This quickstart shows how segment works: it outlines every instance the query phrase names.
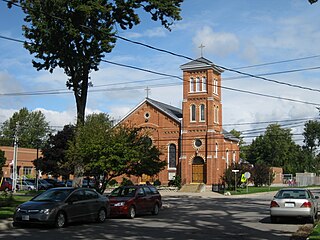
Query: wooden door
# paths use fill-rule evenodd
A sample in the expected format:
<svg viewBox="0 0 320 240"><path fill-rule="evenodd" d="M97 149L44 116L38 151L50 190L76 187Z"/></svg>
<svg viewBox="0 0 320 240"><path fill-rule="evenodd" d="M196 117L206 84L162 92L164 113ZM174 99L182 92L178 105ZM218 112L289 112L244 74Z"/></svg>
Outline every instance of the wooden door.
<svg viewBox="0 0 320 240"><path fill-rule="evenodd" d="M197 183L204 183L204 166L206 165L202 164L193 164L192 167L192 182Z"/></svg>

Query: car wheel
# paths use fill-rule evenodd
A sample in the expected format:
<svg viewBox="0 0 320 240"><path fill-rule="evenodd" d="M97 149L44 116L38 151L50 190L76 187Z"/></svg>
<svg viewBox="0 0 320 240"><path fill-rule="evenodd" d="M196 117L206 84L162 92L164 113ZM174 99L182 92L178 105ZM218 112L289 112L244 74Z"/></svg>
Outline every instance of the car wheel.
<svg viewBox="0 0 320 240"><path fill-rule="evenodd" d="M159 213L159 205L156 203L154 206L153 210L152 211L153 216L154 215L158 215Z"/></svg>
<svg viewBox="0 0 320 240"><path fill-rule="evenodd" d="M60 211L60 212L57 213L55 221L55 226L58 228L63 228L66 224L66 217L64 213Z"/></svg>
<svg viewBox="0 0 320 240"><path fill-rule="evenodd" d="M270 216L271 223L277 223L277 217L273 216Z"/></svg>
<svg viewBox="0 0 320 240"><path fill-rule="evenodd" d="M130 206L128 213L128 218L132 218L131 219L135 218L136 214L136 211L134 206Z"/></svg>
<svg viewBox="0 0 320 240"><path fill-rule="evenodd" d="M98 213L97 222L102 223L106 220L106 218L107 214L105 209L101 208Z"/></svg>
<svg viewBox="0 0 320 240"><path fill-rule="evenodd" d="M309 222L312 224L316 223L315 222L315 217L316 219L315 215L316 214L312 215L309 219Z"/></svg>

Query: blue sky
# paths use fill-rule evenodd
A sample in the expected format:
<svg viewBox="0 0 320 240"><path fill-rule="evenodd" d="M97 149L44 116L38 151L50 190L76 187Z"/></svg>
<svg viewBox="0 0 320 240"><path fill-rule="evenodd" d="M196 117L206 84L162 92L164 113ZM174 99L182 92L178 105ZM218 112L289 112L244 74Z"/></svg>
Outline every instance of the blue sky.
<svg viewBox="0 0 320 240"><path fill-rule="evenodd" d="M307 0L271 0L267 1L245 0L185 0L182 4L182 20L174 24L171 31L166 30L157 22L152 22L147 15L143 14L141 24L128 31L119 30L118 35L179 54L193 58L200 57L200 44L204 45L203 56L218 65L231 69L254 65L302 58L306 59L242 69L238 70L254 75L320 67L320 2L310 5ZM75 101L71 92L54 95L19 96L6 96L1 94L28 92L46 90L57 90L66 91L65 83L67 78L61 70L57 69L52 75L45 71L36 71L31 64L32 57L23 47L21 43L0 39L0 123L8 119L15 112L24 107L30 110L41 110L52 126L59 127L75 121L76 112ZM223 121L227 130L234 128L243 131L262 128L267 125L242 123L251 123L290 120L319 117L319 112L312 103L320 103L320 93L273 83L254 78L236 78L242 75L226 70L222 75L224 87L308 102L306 104L265 97L223 89ZM104 112L117 119L121 118L146 97L146 86L151 89L148 97L179 107L182 101L182 84L177 78L170 78L116 66L106 63L101 63L99 71L91 74L93 85L88 96L87 113ZM119 39L112 53L105 55L106 60L182 77L182 73L179 67L188 60L123 41ZM0 1L0 35L17 39L25 40L22 34L23 15L19 8L8 9L5 2ZM265 75L269 79L315 89L320 89L318 69L283 74ZM292 130L297 141L302 138L298 135L303 129L303 121L294 122Z"/></svg>

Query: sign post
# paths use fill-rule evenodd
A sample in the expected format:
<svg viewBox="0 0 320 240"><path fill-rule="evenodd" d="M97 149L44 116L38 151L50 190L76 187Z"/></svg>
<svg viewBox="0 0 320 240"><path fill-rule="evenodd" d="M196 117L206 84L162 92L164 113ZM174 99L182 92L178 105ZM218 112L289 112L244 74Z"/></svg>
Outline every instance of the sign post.
<svg viewBox="0 0 320 240"><path fill-rule="evenodd" d="M236 176L238 171L239 173L239 170L237 169L232 170L233 173L235 173L235 193L236 191L236 184L237 181Z"/></svg>
<svg viewBox="0 0 320 240"><path fill-rule="evenodd" d="M250 172L246 172L245 171L244 176L246 178L246 182L247 194L248 192L248 180L251 176Z"/></svg>

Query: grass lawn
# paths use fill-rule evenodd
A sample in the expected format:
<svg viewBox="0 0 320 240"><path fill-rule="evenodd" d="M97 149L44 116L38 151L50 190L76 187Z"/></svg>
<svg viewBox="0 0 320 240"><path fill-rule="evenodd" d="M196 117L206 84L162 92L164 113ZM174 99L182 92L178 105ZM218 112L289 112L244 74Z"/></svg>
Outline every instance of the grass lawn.
<svg viewBox="0 0 320 240"><path fill-rule="evenodd" d="M315 228L314 228L312 233L310 234L308 239L311 240L317 240L315 239L319 240L320 238L320 228L319 221L318 223Z"/></svg>
<svg viewBox="0 0 320 240"><path fill-rule="evenodd" d="M14 213L16 206L31 199L33 196L37 194L37 192L19 192L19 194L14 194L2 192L0 192L0 219L4 219L12 217Z"/></svg>
<svg viewBox="0 0 320 240"><path fill-rule="evenodd" d="M249 186L248 188L244 187L245 188L237 188L235 193L234 189L233 191L229 191L231 194L232 195L249 194L254 193L266 192L277 191L285 187L273 187L265 186L259 187Z"/></svg>

